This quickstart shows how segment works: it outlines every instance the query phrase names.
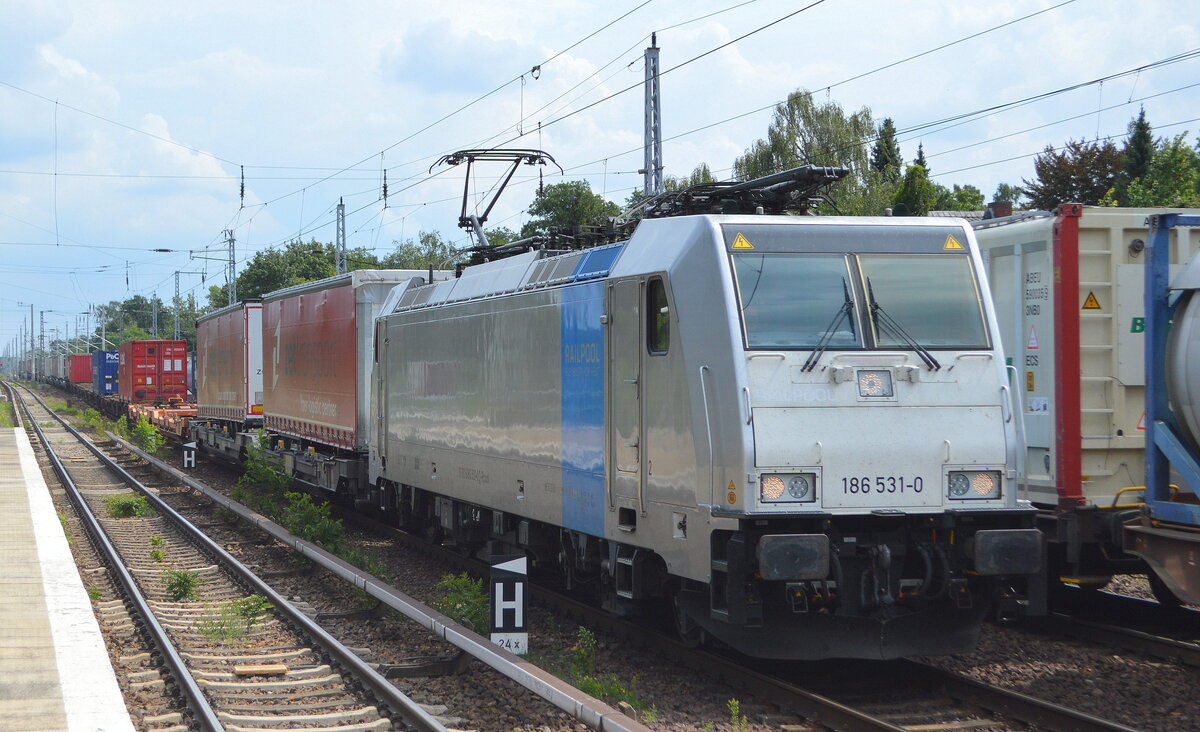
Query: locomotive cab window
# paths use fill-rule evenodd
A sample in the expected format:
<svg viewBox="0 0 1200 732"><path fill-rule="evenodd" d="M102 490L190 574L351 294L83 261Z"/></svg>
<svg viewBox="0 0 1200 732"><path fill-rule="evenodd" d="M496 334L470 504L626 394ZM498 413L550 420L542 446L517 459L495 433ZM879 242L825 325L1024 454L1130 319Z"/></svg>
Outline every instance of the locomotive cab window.
<svg viewBox="0 0 1200 732"><path fill-rule="evenodd" d="M670 341L670 312L664 283L661 278L653 278L648 284L646 294L646 319L647 347L649 352L654 355L661 355L668 352Z"/></svg>
<svg viewBox="0 0 1200 732"><path fill-rule="evenodd" d="M795 349L812 348L825 339L830 347L844 349L862 349L863 343L856 322L851 274L844 254L749 253L733 255L734 269L747 346L751 349Z"/></svg>

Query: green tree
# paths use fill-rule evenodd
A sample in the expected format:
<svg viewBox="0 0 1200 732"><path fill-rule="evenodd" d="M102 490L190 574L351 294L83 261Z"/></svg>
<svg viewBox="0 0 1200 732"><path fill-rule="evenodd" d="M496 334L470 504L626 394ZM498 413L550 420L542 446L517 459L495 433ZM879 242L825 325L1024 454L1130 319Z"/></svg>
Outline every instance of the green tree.
<svg viewBox="0 0 1200 732"><path fill-rule="evenodd" d="M608 217L615 217L621 212L617 205L592 192L588 181L568 181L547 186L536 195L528 210L531 219L522 227L521 238L547 234L551 228L566 230L578 225L603 225Z"/></svg>
<svg viewBox="0 0 1200 732"><path fill-rule="evenodd" d="M1119 200L1119 205L1134 207L1200 207L1200 156L1196 149L1186 144L1186 131L1169 141L1162 141L1157 145L1144 175L1129 182L1126 191L1126 200Z"/></svg>
<svg viewBox="0 0 1200 732"><path fill-rule="evenodd" d="M739 180L749 180L806 164L843 167L849 171L846 177L830 187L829 192L841 212L851 214L883 213L869 210L873 197L869 188L881 179L869 177L870 163L865 141L875 135L875 127L869 108L864 107L848 116L837 102L817 103L809 91L796 91L776 107L766 138L758 140L734 162L734 177Z"/></svg>
<svg viewBox="0 0 1200 732"><path fill-rule="evenodd" d="M1059 150L1047 145L1043 154L1038 156L1034 164L1036 176L1034 181L1024 180L1024 187L1030 206L1040 209L1053 209L1062 203L1070 202L1091 205L1098 204L1113 187L1120 167L1120 153L1112 142L1089 142L1070 140Z"/></svg>
<svg viewBox="0 0 1200 732"><path fill-rule="evenodd" d="M922 166L914 164L907 167L904 180L893 199L894 204L897 208L904 206L904 215L915 216L925 216L932 210L937 201L937 194L934 184L929 180L926 170Z"/></svg>
<svg viewBox="0 0 1200 732"><path fill-rule="evenodd" d="M489 245L493 247L502 245L517 240L519 237L518 233L507 227L502 226L485 229L485 237Z"/></svg>
<svg viewBox="0 0 1200 732"><path fill-rule="evenodd" d="M1116 181L1114 196L1117 201L1125 201L1130 184L1143 178L1149 173L1152 160L1157 150L1151 126L1146 119L1144 107L1142 107L1137 117L1131 120L1127 128L1128 136L1121 157L1121 169Z"/></svg>
<svg viewBox="0 0 1200 732"><path fill-rule="evenodd" d="M984 195L979 189L971 185L960 186L956 183L951 190L935 184L935 189L938 195L935 205L935 210L948 211L978 211L984 208Z"/></svg>
<svg viewBox="0 0 1200 732"><path fill-rule="evenodd" d="M1007 202L1011 203L1015 206L1019 204L1024 194L1024 190L1018 186L1001 182L997 187L993 195L993 201L1000 202Z"/></svg>
<svg viewBox="0 0 1200 732"><path fill-rule="evenodd" d="M875 172L887 174L895 180L899 180L903 161L896 137L896 130L892 118L885 118L880 126L877 138L871 154L870 168Z"/></svg>
<svg viewBox="0 0 1200 732"><path fill-rule="evenodd" d="M282 249L271 248L256 253L237 276L237 294L239 300L258 297L276 290L336 275L336 251L332 244L312 241L293 240ZM212 308L219 308L228 305L227 285L211 287L209 291L209 303Z"/></svg>
<svg viewBox="0 0 1200 732"><path fill-rule="evenodd" d="M914 159L914 164L923 168L928 175L929 167L923 149L923 143L919 143L917 156Z"/></svg>
<svg viewBox="0 0 1200 732"><path fill-rule="evenodd" d="M393 242L395 249L381 261L381 267L388 269L427 269L430 265L437 269L445 268L453 258L455 251L453 245L436 232L420 231L417 240L407 239L402 242Z"/></svg>

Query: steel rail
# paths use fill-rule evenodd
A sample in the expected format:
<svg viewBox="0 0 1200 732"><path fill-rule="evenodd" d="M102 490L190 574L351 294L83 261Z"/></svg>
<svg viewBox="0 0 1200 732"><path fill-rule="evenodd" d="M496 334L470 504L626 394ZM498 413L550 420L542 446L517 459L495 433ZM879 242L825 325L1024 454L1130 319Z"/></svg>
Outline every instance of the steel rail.
<svg viewBox="0 0 1200 732"><path fill-rule="evenodd" d="M167 517L192 538L200 547L233 572L245 585L268 598L276 610L295 626L308 635L355 676L357 680L365 683L377 697L419 732L447 732L447 728L367 664L254 574L220 546L215 543L88 439L52 411L37 395L33 394L47 411L112 471L118 474L124 482L144 495L160 513ZM192 679L185 669L186 678ZM222 729L218 721L216 730Z"/></svg>
<svg viewBox="0 0 1200 732"><path fill-rule="evenodd" d="M301 555L337 575L365 593L421 625L440 637L589 726L602 732L650 732L649 728L510 652L364 571L331 554L320 547L293 535L277 523L197 481L109 431L108 436L161 471L205 496L214 503L263 530Z"/></svg>
<svg viewBox="0 0 1200 732"><path fill-rule="evenodd" d="M1030 626L1034 629L1087 641L1099 642L1105 645L1195 667L1200 667L1200 644L1175 639L1119 625L1076 617L1065 613L1053 612L1044 617L1036 619Z"/></svg>
<svg viewBox="0 0 1200 732"><path fill-rule="evenodd" d="M279 594L220 546L215 543L95 445L86 437L55 415L66 429L126 483L146 496L156 510L171 520L197 543L202 550L208 553L230 570L249 588L268 598L276 611L314 640L358 680L365 683L379 699L420 732L446 732L446 728L385 678Z"/></svg>
<svg viewBox="0 0 1200 732"><path fill-rule="evenodd" d="M221 732L225 729L164 629L156 617L123 561L67 471L37 421L28 411L29 407L22 397L21 404L27 411L29 423L42 443L48 458L72 502L75 506L93 543L100 551L146 629L183 694L185 701L195 720L205 730ZM37 394L27 389L28 393L36 399L42 408L74 434L79 435L47 406Z"/></svg>
<svg viewBox="0 0 1200 732"><path fill-rule="evenodd" d="M1021 721L1046 729L1083 732L1089 730L1116 732L1138 732L1133 728L1011 690L991 685L952 671L945 670L929 664L903 658L899 663L911 670L913 674L921 673L940 685L947 694L962 701L968 701L990 710L1004 713Z"/></svg>

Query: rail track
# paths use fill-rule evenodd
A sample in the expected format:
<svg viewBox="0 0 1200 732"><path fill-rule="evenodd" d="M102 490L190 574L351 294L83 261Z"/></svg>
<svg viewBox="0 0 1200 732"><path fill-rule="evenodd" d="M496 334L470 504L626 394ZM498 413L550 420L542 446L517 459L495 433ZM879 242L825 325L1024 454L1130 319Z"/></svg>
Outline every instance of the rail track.
<svg viewBox="0 0 1200 732"><path fill-rule="evenodd" d="M534 596L541 602L592 627L597 627L688 667L702 668L733 686L822 727L837 730L936 730L975 729L1126 730L1131 728L914 661L812 663L764 663L716 651L689 648L659 629L614 618L591 605L543 587L534 587ZM342 517L386 538L435 555L457 569L481 573L487 566L446 548L436 547L414 536L350 512Z"/></svg>
<svg viewBox="0 0 1200 732"><path fill-rule="evenodd" d="M20 386L12 390L87 530L123 590L130 618L125 621L118 606L102 608L108 623L137 622L150 636L163 668L141 672L148 676L166 676L186 701L191 728L243 730L320 728L340 732L404 729L434 732L446 728L249 571L155 497L156 487L143 484L133 473L147 473L148 465L114 461L59 418L37 396ZM150 498L148 510L136 503L135 485ZM133 515L115 518L112 506L131 506ZM157 728L155 720L142 720L145 728Z"/></svg>
<svg viewBox="0 0 1200 732"><path fill-rule="evenodd" d="M1155 601L1104 591L1071 591L1062 592L1059 611L1027 623L1031 629L1093 642L1195 667L1200 667L1200 611L1186 607L1165 605Z"/></svg>

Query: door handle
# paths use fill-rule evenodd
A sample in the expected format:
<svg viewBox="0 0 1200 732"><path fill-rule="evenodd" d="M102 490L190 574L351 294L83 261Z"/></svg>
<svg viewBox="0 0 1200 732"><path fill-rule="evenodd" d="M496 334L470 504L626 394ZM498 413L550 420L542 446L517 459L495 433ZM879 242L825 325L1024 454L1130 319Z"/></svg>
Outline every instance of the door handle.
<svg viewBox="0 0 1200 732"><path fill-rule="evenodd" d="M632 379L623 379L624 383L629 384L633 384L635 385L639 383L639 381L636 377Z"/></svg>

